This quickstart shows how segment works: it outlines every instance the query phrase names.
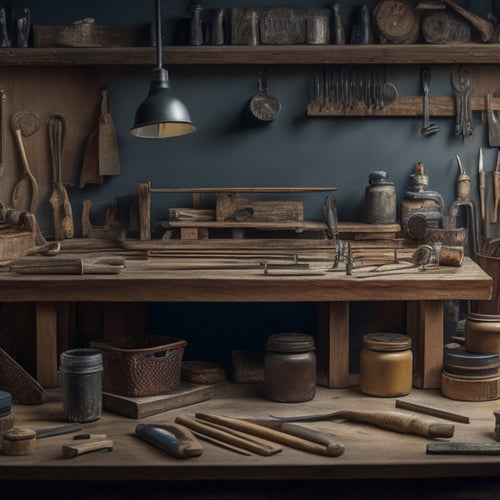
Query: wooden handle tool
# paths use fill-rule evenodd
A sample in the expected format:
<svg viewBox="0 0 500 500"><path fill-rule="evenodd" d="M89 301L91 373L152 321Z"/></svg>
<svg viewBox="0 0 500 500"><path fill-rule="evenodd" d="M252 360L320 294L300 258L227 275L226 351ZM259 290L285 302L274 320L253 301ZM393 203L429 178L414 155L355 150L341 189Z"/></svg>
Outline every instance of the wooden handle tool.
<svg viewBox="0 0 500 500"><path fill-rule="evenodd" d="M203 451L202 446L193 434L187 428L174 424L156 424L152 425L144 424L140 424L136 426L136 434L143 440L169 454L177 458L187 458L200 456Z"/></svg>
<svg viewBox="0 0 500 500"><path fill-rule="evenodd" d="M401 433L409 433L419 435L430 438L449 438L453 436L454 432L454 425L431 421L419 417L414 415L401 412L391 411L380 411L370 412L342 410L334 413L282 418L278 418L277 422L296 422L330 420L342 418L349 420L373 425L385 429Z"/></svg>
<svg viewBox="0 0 500 500"><path fill-rule="evenodd" d="M494 204L494 208L492 217L491 222L492 224L496 224L498 220L498 213L500 202L500 148L497 155L497 161L495 170L491 172L493 182Z"/></svg>
<svg viewBox="0 0 500 500"><path fill-rule="evenodd" d="M62 453L64 458L74 458L80 455L96 451L106 450L111 452L113 449L113 441L109 440L104 440L100 441L94 441L76 445L62 445Z"/></svg>
<svg viewBox="0 0 500 500"><path fill-rule="evenodd" d="M339 456L338 449L334 449L334 455L331 455L331 448L327 446L284 432L260 425L250 421L209 414L197 413L196 417L206 421L221 425L257 436L280 444L311 453L326 456Z"/></svg>
<svg viewBox="0 0 500 500"><path fill-rule="evenodd" d="M481 147L479 150L479 155L478 178L478 187L479 193L481 219L484 223L486 211L486 181L484 169L483 164L484 166L483 159L483 152Z"/></svg>
<svg viewBox="0 0 500 500"><path fill-rule="evenodd" d="M325 445L330 456L338 456L344 453L345 448L343 444L334 440L327 434L317 430L309 428L293 422L286 422L281 425L281 430L289 434L306 439L319 444Z"/></svg>
<svg viewBox="0 0 500 500"><path fill-rule="evenodd" d="M253 439L254 435L253 434L247 438L240 435L236 435L226 430L212 426L207 423L199 421L189 416L180 416L176 418L176 422L189 428L194 431L228 443L232 445L258 454L264 456L268 456L282 451L282 446L276 446L274 442L266 444L257 441ZM213 422L218 424L221 422Z"/></svg>

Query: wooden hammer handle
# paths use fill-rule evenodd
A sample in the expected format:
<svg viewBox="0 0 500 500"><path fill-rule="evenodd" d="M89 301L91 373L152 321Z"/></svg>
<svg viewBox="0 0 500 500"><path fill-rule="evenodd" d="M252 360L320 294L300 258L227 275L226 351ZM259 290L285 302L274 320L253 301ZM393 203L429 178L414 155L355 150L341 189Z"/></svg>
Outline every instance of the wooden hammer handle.
<svg viewBox="0 0 500 500"><path fill-rule="evenodd" d="M113 451L113 441L109 440L103 440L101 441L97 441L76 445L63 445L62 448L63 458L73 458L83 454L96 451L104 450Z"/></svg>

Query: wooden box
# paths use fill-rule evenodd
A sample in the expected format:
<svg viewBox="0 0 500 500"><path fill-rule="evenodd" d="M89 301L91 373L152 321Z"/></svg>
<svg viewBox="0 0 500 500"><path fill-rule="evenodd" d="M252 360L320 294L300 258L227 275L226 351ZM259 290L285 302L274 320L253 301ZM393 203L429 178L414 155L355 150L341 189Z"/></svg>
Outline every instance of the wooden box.
<svg viewBox="0 0 500 500"><path fill-rule="evenodd" d="M56 25L34 25L32 30L33 34L33 47L131 47L144 45L144 38L147 29L143 26L102 26L91 23L79 23L81 24L64 25L60 26Z"/></svg>
<svg viewBox="0 0 500 500"><path fill-rule="evenodd" d="M0 261L3 261L15 259L25 256L30 249L35 246L35 237L34 233L26 231L20 231L13 229L6 229L1 231L0 232Z"/></svg>

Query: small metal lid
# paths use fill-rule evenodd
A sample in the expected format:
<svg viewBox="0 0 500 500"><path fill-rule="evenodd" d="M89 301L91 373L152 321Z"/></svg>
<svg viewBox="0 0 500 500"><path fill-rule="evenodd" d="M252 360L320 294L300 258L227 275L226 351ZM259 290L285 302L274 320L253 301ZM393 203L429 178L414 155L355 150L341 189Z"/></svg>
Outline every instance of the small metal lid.
<svg viewBox="0 0 500 500"><path fill-rule="evenodd" d="M374 333L363 336L363 345L368 349L379 351L399 351L411 348L412 342L411 338L405 335L389 333Z"/></svg>
<svg viewBox="0 0 500 500"><path fill-rule="evenodd" d="M472 369L475 368L495 368L500 366L500 357L498 353L475 353L467 351L464 346L457 346L454 344L448 345L443 348L443 362L446 367L459 367Z"/></svg>
<svg viewBox="0 0 500 500"><path fill-rule="evenodd" d="M265 348L268 351L289 353L307 352L315 350L315 342L313 337L309 335L300 333L282 333L278 334L273 334L268 337Z"/></svg>

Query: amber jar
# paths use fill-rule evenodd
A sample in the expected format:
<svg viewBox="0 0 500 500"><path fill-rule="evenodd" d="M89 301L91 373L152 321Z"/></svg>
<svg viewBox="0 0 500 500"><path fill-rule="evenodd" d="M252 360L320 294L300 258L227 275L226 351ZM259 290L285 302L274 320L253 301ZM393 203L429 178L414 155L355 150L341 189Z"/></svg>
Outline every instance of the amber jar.
<svg viewBox="0 0 500 500"><path fill-rule="evenodd" d="M265 396L270 400L278 402L287 402L291 403L309 401L315 397L316 389L316 365L315 342L313 336L297 333L283 333L270 335L267 340L265 348L264 365L264 388Z"/></svg>
<svg viewBox="0 0 500 500"><path fill-rule="evenodd" d="M374 396L385 397L393 397L405 395L411 392L412 384L413 358L411 350L411 338L405 335L386 333L374 333L363 336L363 346L360 356L360 388L363 393Z"/></svg>

